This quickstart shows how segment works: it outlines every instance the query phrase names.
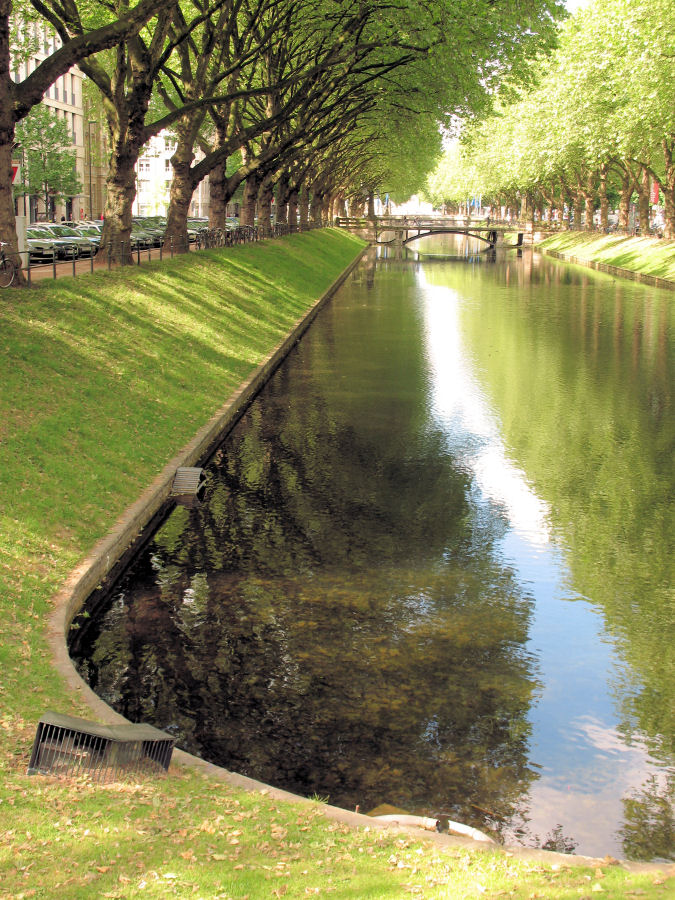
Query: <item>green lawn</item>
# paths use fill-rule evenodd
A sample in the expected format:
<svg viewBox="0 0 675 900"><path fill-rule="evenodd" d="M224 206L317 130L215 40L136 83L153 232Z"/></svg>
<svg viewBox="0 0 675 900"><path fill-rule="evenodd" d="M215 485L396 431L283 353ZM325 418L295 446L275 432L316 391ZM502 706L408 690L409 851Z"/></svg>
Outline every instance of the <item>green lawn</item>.
<svg viewBox="0 0 675 900"><path fill-rule="evenodd" d="M350 829L325 817L319 804L283 804L260 792L248 793L174 765L166 779L101 787L80 778L65 781L25 774L37 720L47 708L92 718L82 699L68 689L53 668L44 628L53 596L73 568L143 490L361 250L361 242L334 230L200 254L0 294L2 392L0 405L0 898L162 897L233 898L332 896L348 898L441 897L673 897L673 881L653 871L637 875L611 864L585 869L532 862L502 853L437 848L417 838Z"/></svg>
<svg viewBox="0 0 675 900"><path fill-rule="evenodd" d="M590 233L567 231L552 236L539 243L538 248L544 250L551 250L583 260L624 268L631 271L675 281L675 243L652 237L629 237L618 234L605 235Z"/></svg>

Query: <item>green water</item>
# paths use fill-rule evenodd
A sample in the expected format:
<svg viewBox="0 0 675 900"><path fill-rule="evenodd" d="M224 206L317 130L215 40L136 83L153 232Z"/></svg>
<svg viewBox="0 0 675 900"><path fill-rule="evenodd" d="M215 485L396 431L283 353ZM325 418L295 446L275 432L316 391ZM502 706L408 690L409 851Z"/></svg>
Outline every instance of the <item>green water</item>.
<svg viewBox="0 0 675 900"><path fill-rule="evenodd" d="M261 780L364 812L380 803L465 821L510 841L638 858L675 855L675 601L673 595L673 295L532 256L469 254L449 239L420 241L417 251L464 254L459 261L408 253L403 259L372 257L356 271L213 458L201 507L177 508L79 636L72 653L99 694L131 719L151 722L176 734L182 747Z"/></svg>

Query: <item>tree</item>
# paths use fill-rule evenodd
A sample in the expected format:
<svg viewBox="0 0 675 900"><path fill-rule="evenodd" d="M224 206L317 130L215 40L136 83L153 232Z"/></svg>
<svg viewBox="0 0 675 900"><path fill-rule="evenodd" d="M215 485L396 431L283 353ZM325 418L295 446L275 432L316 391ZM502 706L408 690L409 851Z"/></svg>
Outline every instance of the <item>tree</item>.
<svg viewBox="0 0 675 900"><path fill-rule="evenodd" d="M229 155L246 148L246 160L224 189L226 193L255 172L268 178L279 170L282 156L318 142L324 146L341 117L349 131L365 125L373 136L386 134L386 117L396 111L410 122L424 123L425 134L458 112L483 108L502 79L523 74L525 59L552 42L562 0L521 0L517 7L478 0L469 7L445 0L399 4L384 8L374 0L347 0L338 4L321 0L251 0L211 0L205 4L177 4L168 0L143 0L130 10L124 0L94 7L71 0L64 5L56 0L25 0L27 10L54 29L63 45L22 82L15 85L9 74L9 0L0 0L0 58L5 58L5 72L0 74L0 171L7 196L0 203L0 237L14 227L9 191L11 145L15 123L39 100L52 81L76 62L102 93L112 141L104 240L113 244L113 256L120 257L128 241L135 184L134 167L142 144L163 128L173 125L181 135L181 154L176 160L188 186L221 167ZM214 144L204 160L192 167L190 142L197 139L201 115L191 113L206 106L213 110ZM166 107L146 122L155 89Z"/></svg>
<svg viewBox="0 0 675 900"><path fill-rule="evenodd" d="M14 11L12 0L0 0L0 238L18 250L14 212L11 165L16 124L41 102L46 91L57 78L91 54L123 42L151 18L170 5L171 0L142 0L133 7L124 6L117 15L107 13L105 7L97 5L93 14L82 17L73 0L65 5L49 0L30 0ZM45 21L55 29L61 38L61 46L53 52L20 83L12 78L12 53L16 47L19 51L35 39L35 28L42 29ZM91 7L83 6L86 12L91 14Z"/></svg>
<svg viewBox="0 0 675 900"><path fill-rule="evenodd" d="M486 117L468 138L469 151L460 160L460 169L471 158L482 162L474 168L475 189L484 194L515 195L553 206L561 204L564 196L574 206L577 223L585 209L586 228L591 228L596 202L600 205L602 225L607 226L608 193L614 186L621 194L621 223L627 228L629 200L637 193L641 226L646 229L649 222L649 178L659 183L666 202L666 236L675 236L675 96L674 84L675 26L672 4L665 0L648 3L644 0L598 0L578 13L562 29L558 51L549 59L540 59L535 66L536 77L530 90L513 92L492 117Z"/></svg>
<svg viewBox="0 0 675 900"><path fill-rule="evenodd" d="M16 135L25 155L26 171L25 187L21 186L14 192L42 196L48 216L53 202L71 197L81 192L82 186L76 171L76 156L71 144L71 136L66 121L58 118L46 107L39 106L33 109L17 126Z"/></svg>

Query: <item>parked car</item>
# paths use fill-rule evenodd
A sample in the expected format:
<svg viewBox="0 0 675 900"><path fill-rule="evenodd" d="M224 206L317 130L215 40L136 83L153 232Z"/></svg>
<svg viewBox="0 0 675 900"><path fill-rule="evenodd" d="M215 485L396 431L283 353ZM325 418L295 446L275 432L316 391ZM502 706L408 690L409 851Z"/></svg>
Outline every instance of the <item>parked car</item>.
<svg viewBox="0 0 675 900"><path fill-rule="evenodd" d="M132 221L132 233L140 234L141 233L151 241L151 246L158 247L163 243L166 224L158 217L135 217Z"/></svg>
<svg viewBox="0 0 675 900"><path fill-rule="evenodd" d="M66 240L75 246L76 250L76 256L93 256L97 251L97 246L73 228L61 224L45 223L39 226L42 229L48 230L54 237Z"/></svg>
<svg viewBox="0 0 675 900"><path fill-rule="evenodd" d="M94 244L97 250L100 248L102 229L98 228L94 225L88 224L80 224L75 229L80 235Z"/></svg>
<svg viewBox="0 0 675 900"><path fill-rule="evenodd" d="M56 254L56 259L68 259L77 258L79 254L75 239L68 239L58 236L45 226L45 223L37 223L27 230L27 238L34 240L39 239L50 242Z"/></svg>
<svg viewBox="0 0 675 900"><path fill-rule="evenodd" d="M41 231L28 228L26 231L26 240L31 264L38 262L52 262L56 254L56 247L53 239L48 235Z"/></svg>

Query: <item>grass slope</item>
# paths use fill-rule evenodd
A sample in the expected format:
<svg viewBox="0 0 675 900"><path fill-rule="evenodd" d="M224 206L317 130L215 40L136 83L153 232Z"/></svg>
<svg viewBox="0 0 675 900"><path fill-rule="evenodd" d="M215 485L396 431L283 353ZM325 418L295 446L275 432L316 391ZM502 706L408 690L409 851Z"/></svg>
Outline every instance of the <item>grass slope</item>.
<svg viewBox="0 0 675 900"><path fill-rule="evenodd" d="M629 237L618 234L605 235L590 233L568 231L551 236L538 244L538 249L555 251L581 260L594 262L626 269L635 272L675 281L675 243L652 237Z"/></svg>
<svg viewBox="0 0 675 900"><path fill-rule="evenodd" d="M0 403L0 898L47 897L71 898L192 897L215 898L332 896L350 898L502 896L564 898L589 895L665 897L672 883L653 873L635 876L611 865L594 870L545 866L499 854L454 849L441 853L423 842L379 832L356 832L326 820L319 804L279 804L263 794L242 792L174 766L165 780L100 787L80 778L63 781L25 774L37 719L48 708L92 718L80 700L67 691L52 667L43 627L52 597L66 576L180 447L184 445L362 248L360 242L342 233L328 231L202 254L3 293L0 299L2 393Z"/></svg>

